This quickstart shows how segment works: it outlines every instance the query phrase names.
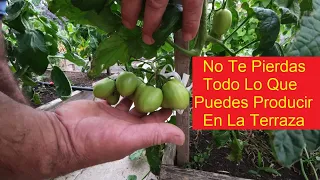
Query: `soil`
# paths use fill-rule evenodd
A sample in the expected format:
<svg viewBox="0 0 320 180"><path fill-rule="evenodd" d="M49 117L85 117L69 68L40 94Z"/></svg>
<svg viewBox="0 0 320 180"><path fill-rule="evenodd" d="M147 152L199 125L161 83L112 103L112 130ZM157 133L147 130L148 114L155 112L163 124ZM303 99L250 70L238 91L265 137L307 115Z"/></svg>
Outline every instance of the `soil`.
<svg viewBox="0 0 320 180"><path fill-rule="evenodd" d="M204 163L199 163L191 162L190 164L191 168L205 171L218 173L236 177L263 180L305 180L298 172L295 168L289 169L283 168L275 162L272 162L275 166L272 168L277 170L282 176L276 176L269 173L259 172L260 177L248 172L251 170L257 171L257 167L253 161L253 159L257 159L256 155L249 149L244 150L243 155L242 161L239 163L230 161L226 157L230 154L231 150L229 147L225 147L219 148L215 147L211 131L202 131L198 133L192 129L190 139L191 142L190 147L190 153L191 161L193 161L194 156L205 152L209 152L210 156L206 159ZM268 144L268 138L266 134L262 133L258 134L255 134L254 141L265 141L266 144ZM271 151L266 153L270 156L263 155L262 157L272 159ZM211 146L211 151L205 150ZM266 163L264 167L269 167Z"/></svg>
<svg viewBox="0 0 320 180"><path fill-rule="evenodd" d="M65 72L66 76L68 77L70 82L72 86L88 87L92 87L92 83L107 77L107 74L103 74L99 77L94 79L89 79L86 73L76 72ZM35 92L39 94L41 102L40 104L36 104L36 103L32 101L31 103L32 107L36 108L48 103L58 98L59 98L56 93L55 88L51 86L40 85L36 87L35 88ZM48 70L43 76L43 82L49 82L53 81L50 79L50 73Z"/></svg>

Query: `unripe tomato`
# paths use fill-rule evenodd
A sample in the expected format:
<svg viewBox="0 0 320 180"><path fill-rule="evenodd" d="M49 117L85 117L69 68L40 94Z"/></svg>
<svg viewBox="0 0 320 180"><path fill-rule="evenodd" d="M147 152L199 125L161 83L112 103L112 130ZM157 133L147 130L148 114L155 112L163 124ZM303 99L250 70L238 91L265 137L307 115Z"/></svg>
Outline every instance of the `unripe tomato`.
<svg viewBox="0 0 320 180"><path fill-rule="evenodd" d="M139 87L141 88L138 93L136 97L135 95L135 101L134 101L136 109L141 112L143 113L147 113L152 112L156 110L161 106L163 99L163 94L161 89L153 87L154 86L146 86L140 85Z"/></svg>
<svg viewBox="0 0 320 180"><path fill-rule="evenodd" d="M110 105L114 105L118 103L120 98L120 95L118 91L114 91L107 99L108 104Z"/></svg>
<svg viewBox="0 0 320 180"><path fill-rule="evenodd" d="M181 82L175 79L173 79L164 84L162 88L164 98L163 100L162 107L164 108L168 108L176 110L183 110L187 108L190 103L190 95L188 91L183 85Z"/></svg>
<svg viewBox="0 0 320 180"><path fill-rule="evenodd" d="M93 93L96 98L105 99L113 93L115 89L115 82L112 80L108 78L106 78L102 80L97 82L94 86L93 89Z"/></svg>
<svg viewBox="0 0 320 180"><path fill-rule="evenodd" d="M128 97L130 100L134 101L134 97L135 97L140 85L142 84L145 85L142 79L141 78L137 78L137 87L134 93L132 94Z"/></svg>
<svg viewBox="0 0 320 180"><path fill-rule="evenodd" d="M221 36L225 34L230 28L232 24L232 13L227 9L221 9L214 14L213 19L212 26L212 30L217 36Z"/></svg>
<svg viewBox="0 0 320 180"><path fill-rule="evenodd" d="M130 72L125 72L118 76L118 77L116 81L116 87L118 91L121 96L125 97L129 96L134 93L137 87L137 83L138 83L136 75Z"/></svg>

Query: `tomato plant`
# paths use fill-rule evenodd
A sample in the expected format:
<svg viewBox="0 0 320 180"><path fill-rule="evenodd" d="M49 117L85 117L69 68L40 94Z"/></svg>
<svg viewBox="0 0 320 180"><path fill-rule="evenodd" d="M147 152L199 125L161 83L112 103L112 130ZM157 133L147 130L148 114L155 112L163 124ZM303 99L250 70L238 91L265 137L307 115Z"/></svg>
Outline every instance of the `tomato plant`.
<svg viewBox="0 0 320 180"><path fill-rule="evenodd" d="M115 104L119 100L117 92L123 96L129 96L142 112L153 112L161 106L173 109L185 109L189 104L189 92L190 88L186 87L188 79L181 78L172 67L174 63L174 50L178 50L190 57L196 56L320 56L319 46L320 26L320 0L314 0L262 0L224 0L204 1L203 11L198 36L190 42L189 48L182 48L174 43L172 34L181 29L183 6L174 0L170 0L163 17L161 25L154 34L155 43L149 46L143 43L142 36L143 12L133 30L126 29L121 22L121 0L100 1L64 0L47 0L49 10L58 17L54 20L46 16L29 1L18 0L10 2L8 10L9 15L5 20L5 34L9 59L15 74L23 80L25 86L34 84L32 77L43 74L49 65L55 67L52 75L56 84L60 84L59 92L61 96L66 97L70 95L70 83L56 65L59 59L64 58L84 68L90 77L97 77L105 70L116 64L125 65L126 75L130 74L129 80L120 80L124 77L120 75L118 85L110 94L104 91L96 96L106 98L110 104ZM296 163L302 161L302 155L307 156L314 153L320 146L320 131L268 131L271 146L276 161L285 167L291 167ZM232 151L228 159L240 162L246 143L239 139L241 133L236 131L219 132L217 137L223 137ZM159 173L159 168L162 146L147 148L147 156L153 173ZM311 167L310 176L317 177L315 163L302 162ZM58 47L61 43L66 49L66 53L58 53Z"/></svg>

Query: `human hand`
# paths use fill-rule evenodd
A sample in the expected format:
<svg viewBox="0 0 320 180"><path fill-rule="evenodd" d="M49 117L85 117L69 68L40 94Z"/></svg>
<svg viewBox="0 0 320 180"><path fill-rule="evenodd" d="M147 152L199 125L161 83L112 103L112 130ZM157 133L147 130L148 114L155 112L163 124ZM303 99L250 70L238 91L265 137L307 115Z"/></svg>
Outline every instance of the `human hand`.
<svg viewBox="0 0 320 180"><path fill-rule="evenodd" d="M114 108L110 106L104 101L97 102L84 100L72 102L65 105L56 110L57 117L62 123L68 132L69 146L73 148L69 158L69 163L65 168L70 172L79 169L107 162L121 159L137 150L151 146L166 143L173 143L179 145L183 145L185 138L184 133L178 127L164 122L172 114L171 110L164 109L147 116L138 112L134 109L129 111L132 103L129 99L124 99Z"/></svg>
<svg viewBox="0 0 320 180"><path fill-rule="evenodd" d="M146 0L145 14L144 19L143 35L143 39L146 44L153 44L154 42L152 35L160 25L162 17L166 9L167 3L168 5L168 0ZM203 0L182 0L183 10L183 27L182 29L184 41L189 41L193 39L196 35L198 31L201 17L202 11ZM142 4L142 0L122 0L122 6L121 4L122 12L122 21L125 26L130 29L134 28L138 19Z"/></svg>

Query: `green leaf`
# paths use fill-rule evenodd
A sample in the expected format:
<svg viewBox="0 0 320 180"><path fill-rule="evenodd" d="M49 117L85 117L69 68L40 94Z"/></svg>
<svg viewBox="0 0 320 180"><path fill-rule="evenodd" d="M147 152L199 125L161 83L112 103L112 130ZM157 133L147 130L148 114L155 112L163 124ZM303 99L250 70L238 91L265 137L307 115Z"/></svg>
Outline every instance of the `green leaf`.
<svg viewBox="0 0 320 180"><path fill-rule="evenodd" d="M37 30L29 30L31 31L26 31L26 33L18 36L17 38L18 42L18 50L19 54L17 55L17 59L20 64L24 66L29 66L36 74L41 75L45 72L47 68L49 63L47 58L48 54L47 48L45 43L44 36L42 32Z"/></svg>
<svg viewBox="0 0 320 180"><path fill-rule="evenodd" d="M304 12L311 12L313 9L313 5L312 0L302 0L300 3L301 16L302 15L304 15Z"/></svg>
<svg viewBox="0 0 320 180"><path fill-rule="evenodd" d="M23 11L26 6L26 4L24 0L17 0L19 1L14 1L14 2L9 4L6 10L7 14L9 15L5 17L6 22L7 21L12 21L19 17L22 11Z"/></svg>
<svg viewBox="0 0 320 180"><path fill-rule="evenodd" d="M300 20L301 11L300 7L299 0L283 1L277 0L275 3L279 6L281 13L281 24L287 24L294 23L298 23Z"/></svg>
<svg viewBox="0 0 320 180"><path fill-rule="evenodd" d="M320 147L320 131L312 130L300 130L290 131L283 130L279 131L274 131L273 133L273 137L272 144L274 148L275 154L279 162L285 166L286 167L290 167L299 160L304 147L306 147L308 151L312 152L313 151Z"/></svg>
<svg viewBox="0 0 320 180"><path fill-rule="evenodd" d="M231 161L240 162L242 160L244 144L243 141L234 138L232 141L231 146L231 152L228 156L227 159L229 159Z"/></svg>
<svg viewBox="0 0 320 180"><path fill-rule="evenodd" d="M33 99L33 101L36 105L40 105L42 103L40 97L39 93L34 93L33 96L32 101Z"/></svg>
<svg viewBox="0 0 320 180"><path fill-rule="evenodd" d="M170 120L167 122L174 125L176 125L176 116L171 116Z"/></svg>
<svg viewBox="0 0 320 180"><path fill-rule="evenodd" d="M218 148L225 146L231 139L230 131L218 130L220 131L212 131L213 138Z"/></svg>
<svg viewBox="0 0 320 180"><path fill-rule="evenodd" d="M274 174L278 176L281 176L281 174L276 170L272 168L268 167L263 167L259 168L259 171L264 171L268 173Z"/></svg>
<svg viewBox="0 0 320 180"><path fill-rule="evenodd" d="M232 24L231 28L235 28L238 25L239 17L238 11L236 9L237 7L236 2L237 4L237 0L228 0L227 3L227 7L230 11L232 14Z"/></svg>
<svg viewBox="0 0 320 180"><path fill-rule="evenodd" d="M133 153L129 156L129 159L132 161L139 159L143 154L143 152L146 150L142 149L139 149L141 150L138 150Z"/></svg>
<svg viewBox="0 0 320 180"><path fill-rule="evenodd" d="M281 46L277 43L275 43L273 47L269 49L265 50L261 53L261 56L283 56L282 51L282 50Z"/></svg>
<svg viewBox="0 0 320 180"><path fill-rule="evenodd" d="M150 46L144 43L142 39L142 28L140 27L136 27L135 29L131 30L129 30L125 28L121 28L118 34L120 36L124 39L128 47L128 52L130 56L135 58L138 59L142 58L142 57L150 59L156 56L157 54L157 50L158 48L154 46Z"/></svg>
<svg viewBox="0 0 320 180"><path fill-rule="evenodd" d="M257 30L257 35L260 40L260 42L259 49L263 50L272 48L278 37L280 30L280 22L279 18L276 13L272 10L270 9L266 9L258 7L254 7L253 9L255 13L256 18L260 21L259 22Z"/></svg>
<svg viewBox="0 0 320 180"><path fill-rule="evenodd" d="M54 83L54 84L56 88L57 94L62 98L67 98L71 96L72 92L71 86L69 81L65 74L64 73L59 67L55 66L54 66L51 73L51 78Z"/></svg>
<svg viewBox="0 0 320 180"><path fill-rule="evenodd" d="M289 46L289 47L286 51L286 56L319 56L320 54L320 47L319 45L320 41L319 36L320 38L320 9L315 11L309 16L306 16L302 17L301 27L294 40Z"/></svg>
<svg viewBox="0 0 320 180"><path fill-rule="evenodd" d="M54 13L58 16L62 17L66 17L71 21L75 22L78 24L82 24L95 26L99 28L107 33L113 32L118 28L122 26L121 18L117 15L112 12L109 5L108 6L104 6L104 9L99 13L93 10L91 11L82 11L71 4L71 0L48 0L49 2L49 10Z"/></svg>
<svg viewBox="0 0 320 180"><path fill-rule="evenodd" d="M64 56L66 59L75 64L78 66L85 66L86 63L84 59L76 54L72 53L65 53Z"/></svg>
<svg viewBox="0 0 320 180"><path fill-rule="evenodd" d="M244 2L241 7L247 11L247 16L250 17L253 15L254 15L254 11L253 10L247 2Z"/></svg>
<svg viewBox="0 0 320 180"><path fill-rule="evenodd" d="M127 180L137 180L137 176L135 175L129 175L127 178Z"/></svg>
<svg viewBox="0 0 320 180"><path fill-rule="evenodd" d="M99 12L102 9L106 2L106 0L93 0L89 1L85 0L73 0L71 1L73 5L83 11L95 10Z"/></svg>
<svg viewBox="0 0 320 180"><path fill-rule="evenodd" d="M128 47L125 40L115 33L114 35L109 38L105 39L99 46L95 53L92 63L90 72L89 74L94 77L99 76L101 72L107 68L108 68L113 65L119 61L123 62L127 62L129 59Z"/></svg>
<svg viewBox="0 0 320 180"><path fill-rule="evenodd" d="M155 175L159 175L160 173L161 162L162 154L162 146L158 145L146 149L146 152L147 160L150 166L150 171Z"/></svg>

